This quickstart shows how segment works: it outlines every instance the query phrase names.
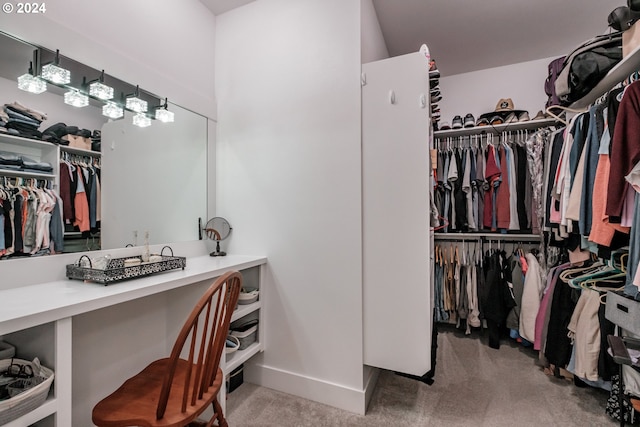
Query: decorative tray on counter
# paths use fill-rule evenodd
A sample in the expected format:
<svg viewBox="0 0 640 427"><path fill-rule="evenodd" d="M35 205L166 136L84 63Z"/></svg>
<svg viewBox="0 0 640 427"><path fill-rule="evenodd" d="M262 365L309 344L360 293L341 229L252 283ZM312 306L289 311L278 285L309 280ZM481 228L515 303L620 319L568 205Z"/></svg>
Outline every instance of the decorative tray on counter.
<svg viewBox="0 0 640 427"><path fill-rule="evenodd" d="M134 279L157 273L186 267L186 257L173 256L173 251L169 246L165 246L159 255L150 255L157 260L146 262L142 262L142 256L132 256L120 258L114 258L109 260L107 266L103 269L93 268L91 259L86 255L81 256L75 264L70 264L66 266L66 274L67 278L94 282L106 285L120 281ZM140 263L136 265L125 266L125 260L129 261L135 259L139 259ZM171 252L170 256L162 254L167 247Z"/></svg>

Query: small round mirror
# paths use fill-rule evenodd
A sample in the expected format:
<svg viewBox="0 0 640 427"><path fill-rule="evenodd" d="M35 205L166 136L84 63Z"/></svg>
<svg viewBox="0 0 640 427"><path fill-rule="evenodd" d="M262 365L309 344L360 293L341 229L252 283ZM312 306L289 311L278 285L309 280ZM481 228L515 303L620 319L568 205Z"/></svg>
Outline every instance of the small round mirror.
<svg viewBox="0 0 640 427"><path fill-rule="evenodd" d="M225 256L227 252L222 252L220 249L220 241L225 240L230 234L232 228L227 220L221 217L214 217L207 222L204 228L205 235L210 239L216 241L216 250L210 253L210 256Z"/></svg>

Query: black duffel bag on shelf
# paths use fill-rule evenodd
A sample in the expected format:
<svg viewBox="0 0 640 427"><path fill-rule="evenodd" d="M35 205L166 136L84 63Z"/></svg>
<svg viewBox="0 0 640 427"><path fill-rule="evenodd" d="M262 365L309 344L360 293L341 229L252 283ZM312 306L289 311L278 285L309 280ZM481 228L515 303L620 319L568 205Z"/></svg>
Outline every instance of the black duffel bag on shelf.
<svg viewBox="0 0 640 427"><path fill-rule="evenodd" d="M582 44L566 57L563 67L558 76L555 83L556 94L560 101L561 105L568 105L580 99L590 92L602 79L622 58L622 31L598 36Z"/></svg>

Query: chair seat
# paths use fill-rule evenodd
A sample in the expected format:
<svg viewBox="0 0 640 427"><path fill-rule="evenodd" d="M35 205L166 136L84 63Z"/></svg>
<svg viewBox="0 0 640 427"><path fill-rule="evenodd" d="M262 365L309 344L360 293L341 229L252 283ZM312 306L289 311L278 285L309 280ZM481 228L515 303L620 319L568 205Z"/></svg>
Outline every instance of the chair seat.
<svg viewBox="0 0 640 427"><path fill-rule="evenodd" d="M182 397L182 392L189 362L183 359L178 360L176 372L173 381L172 391L169 396L166 412L162 419L156 419L156 412L163 380L167 372L170 359L166 358L155 361L147 366L144 370L126 381L121 387L98 403L93 409L92 420L98 427L123 427L127 426L158 427L184 426L195 419L215 398L220 389L223 378L222 370L218 368L214 383L203 396L196 406L187 405L186 411L181 413ZM202 408L198 412L195 408ZM189 401L192 396L189 392Z"/></svg>

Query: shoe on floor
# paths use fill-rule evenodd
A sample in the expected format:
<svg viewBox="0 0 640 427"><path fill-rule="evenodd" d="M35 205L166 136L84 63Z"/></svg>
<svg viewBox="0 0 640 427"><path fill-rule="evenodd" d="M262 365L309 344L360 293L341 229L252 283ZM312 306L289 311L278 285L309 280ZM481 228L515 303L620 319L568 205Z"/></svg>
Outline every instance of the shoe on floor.
<svg viewBox="0 0 640 427"><path fill-rule="evenodd" d="M453 118L452 123L452 128L455 129L459 129L463 128L463 121L461 117L462 116L457 115Z"/></svg>
<svg viewBox="0 0 640 427"><path fill-rule="evenodd" d="M474 116L470 113L469 113L465 115L464 122L464 127L466 128L475 126L475 120Z"/></svg>
<svg viewBox="0 0 640 427"><path fill-rule="evenodd" d="M530 120L530 119L529 115L527 111L523 111L518 117L518 122L525 122Z"/></svg>

